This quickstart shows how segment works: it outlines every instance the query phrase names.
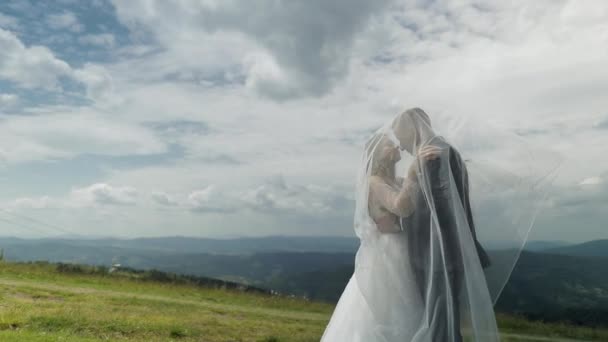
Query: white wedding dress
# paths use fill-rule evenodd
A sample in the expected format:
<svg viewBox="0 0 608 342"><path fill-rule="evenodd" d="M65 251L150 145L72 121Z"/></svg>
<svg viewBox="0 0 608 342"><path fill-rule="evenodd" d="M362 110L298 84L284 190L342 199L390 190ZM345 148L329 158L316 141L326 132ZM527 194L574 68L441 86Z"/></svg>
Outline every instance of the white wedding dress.
<svg viewBox="0 0 608 342"><path fill-rule="evenodd" d="M386 254L377 256L377 260L382 259L393 264L374 270L378 275L390 269L394 271L401 269L401 284L393 284L384 283L384 288L379 289L384 295L374 296L378 300L372 305L376 308L382 308L384 312L377 312L369 306L359 287L355 272L365 272L357 269L348 282L335 308L331 318L322 337L320 342L337 342L341 341L364 342L395 342L412 341L419 326L422 312L420 298L417 294L411 271L406 263L407 257L407 245L404 240L406 234L383 234L379 243L384 246ZM393 291L401 291L409 305L391 305L391 298L399 296ZM384 322L377 322L378 317L386 318ZM397 261L402 261L399 266Z"/></svg>
<svg viewBox="0 0 608 342"><path fill-rule="evenodd" d="M353 274L348 282L336 306L332 316L320 341L339 341L343 339L346 341L361 342L374 341L376 338L373 333L373 326L371 323L373 320L371 313L366 307L365 299L364 299Z"/></svg>

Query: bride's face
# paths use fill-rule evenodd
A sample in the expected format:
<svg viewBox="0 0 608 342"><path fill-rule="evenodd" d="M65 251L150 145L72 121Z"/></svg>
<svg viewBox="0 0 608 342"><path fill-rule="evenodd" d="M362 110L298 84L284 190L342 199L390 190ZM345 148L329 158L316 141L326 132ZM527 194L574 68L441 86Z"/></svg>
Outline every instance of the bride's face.
<svg viewBox="0 0 608 342"><path fill-rule="evenodd" d="M388 144L390 145L384 147L381 156L382 160L386 163L392 165L396 164L397 162L401 160L400 148L391 144Z"/></svg>

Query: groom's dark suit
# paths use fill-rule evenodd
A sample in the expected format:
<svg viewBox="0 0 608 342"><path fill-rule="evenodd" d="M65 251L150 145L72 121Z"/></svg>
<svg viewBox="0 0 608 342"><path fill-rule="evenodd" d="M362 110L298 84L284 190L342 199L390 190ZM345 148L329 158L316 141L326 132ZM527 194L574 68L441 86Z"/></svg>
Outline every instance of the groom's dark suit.
<svg viewBox="0 0 608 342"><path fill-rule="evenodd" d="M457 224L464 222L463 216L465 216L478 257L483 268L488 267L490 263L489 257L477 240L469 199L468 178L466 167L458 151L440 137L436 137L430 144L441 148L442 152L437 159L422 161L422 171L424 175L418 182L428 180L430 196L428 200L418 184L415 200L415 210L413 214L401 219L402 226L408 236L409 257L424 304L434 319L430 327L433 342L453 341L461 341L459 311L459 296L463 273L463 266L461 248L463 241L457 230ZM453 339L449 339L448 331L452 323L456 334ZM448 289L452 294L452 300L447 299ZM432 217L432 206L437 219Z"/></svg>

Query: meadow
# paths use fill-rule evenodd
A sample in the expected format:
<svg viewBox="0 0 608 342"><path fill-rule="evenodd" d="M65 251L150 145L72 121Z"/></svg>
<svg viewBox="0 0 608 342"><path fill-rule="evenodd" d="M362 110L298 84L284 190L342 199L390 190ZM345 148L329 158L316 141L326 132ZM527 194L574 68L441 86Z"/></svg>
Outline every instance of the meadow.
<svg viewBox="0 0 608 342"><path fill-rule="evenodd" d="M0 341L152 341L259 342L310 342L319 340L334 308L333 304L282 295L272 295L234 289L202 286L185 282L154 280L129 272L102 273L90 268L74 272L51 263L22 263L2 262L0 266ZM579 327L563 323L530 322L520 317L498 314L498 322L504 341L608 341L608 329Z"/></svg>

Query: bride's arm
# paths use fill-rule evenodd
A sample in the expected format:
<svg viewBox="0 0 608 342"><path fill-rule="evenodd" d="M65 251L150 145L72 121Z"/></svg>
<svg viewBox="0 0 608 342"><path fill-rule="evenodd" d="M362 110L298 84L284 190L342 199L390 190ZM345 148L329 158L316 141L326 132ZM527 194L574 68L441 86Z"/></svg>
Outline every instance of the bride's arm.
<svg viewBox="0 0 608 342"><path fill-rule="evenodd" d="M376 225L378 230L383 233L398 233L402 231L398 223L397 217L391 213L387 213L386 215L378 219L375 219Z"/></svg>
<svg viewBox="0 0 608 342"><path fill-rule="evenodd" d="M414 203L412 199L412 190L411 183L407 178L400 190L396 190L384 182L380 177L372 176L370 179L370 192L373 196L374 200L379 202L379 204L387 210L396 215L402 217L406 217L412 214L414 210Z"/></svg>

